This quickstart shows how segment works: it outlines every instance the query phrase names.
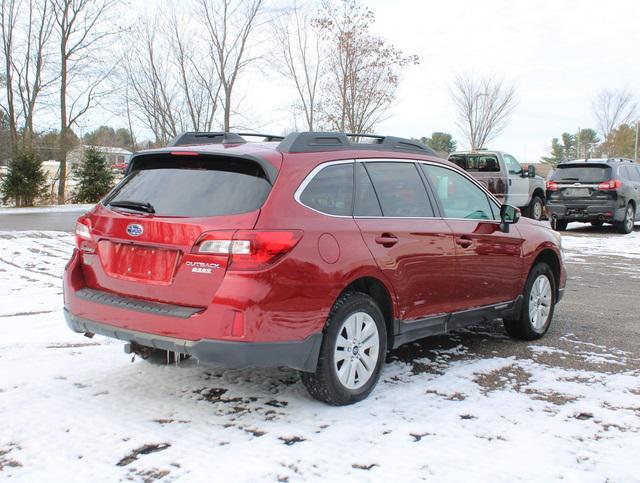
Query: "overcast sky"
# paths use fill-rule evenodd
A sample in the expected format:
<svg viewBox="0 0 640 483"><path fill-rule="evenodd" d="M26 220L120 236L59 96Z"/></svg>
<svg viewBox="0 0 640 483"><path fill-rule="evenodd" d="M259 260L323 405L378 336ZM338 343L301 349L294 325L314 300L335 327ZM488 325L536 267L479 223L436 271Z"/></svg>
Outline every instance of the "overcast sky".
<svg viewBox="0 0 640 483"><path fill-rule="evenodd" d="M421 65L406 70L393 116L380 127L381 132L417 137L439 130L451 132L462 148L467 144L455 125L455 116L449 93L450 79L460 72L469 71L500 76L518 87L518 103L509 125L502 135L491 143L489 147L509 151L522 161L535 161L548 152L551 140L563 132L588 127L597 128L590 104L597 90L628 87L640 96L640 0L579 0L488 0L476 1L452 0L441 1L370 0L369 4L376 14L376 31L383 34L405 52L419 54Z"/></svg>
<svg viewBox="0 0 640 483"><path fill-rule="evenodd" d="M374 31L408 54L418 54L421 65L408 67L404 72L396 103L387 119L377 129L378 133L409 137L429 136L434 130L453 133L460 149L469 146L455 124L455 114L449 92L451 80L457 73L466 72L496 76L516 85L518 102L508 127L489 147L508 151L524 162L535 162L548 152L552 138L566 131L576 132L578 128L597 127L590 104L598 90L629 87L640 97L640 0L479 0L420 1L416 0L363 0L375 13ZM244 78L245 84L238 92L242 98L239 110L247 116L233 120L245 129L260 129L280 133L292 126L288 107L294 100L293 91L267 69L261 72L246 72ZM142 10L155 2L141 2L134 5ZM119 119L103 120L117 125Z"/></svg>

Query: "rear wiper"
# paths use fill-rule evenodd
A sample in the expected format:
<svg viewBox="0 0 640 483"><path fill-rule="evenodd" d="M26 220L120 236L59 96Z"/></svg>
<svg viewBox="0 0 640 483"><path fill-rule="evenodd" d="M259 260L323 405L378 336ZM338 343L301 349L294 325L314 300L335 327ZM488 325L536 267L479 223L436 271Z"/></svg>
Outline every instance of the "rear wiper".
<svg viewBox="0 0 640 483"><path fill-rule="evenodd" d="M117 207L153 214L155 213L154 207L148 202L144 203L135 201L124 200L122 201L113 201L108 203L108 206Z"/></svg>

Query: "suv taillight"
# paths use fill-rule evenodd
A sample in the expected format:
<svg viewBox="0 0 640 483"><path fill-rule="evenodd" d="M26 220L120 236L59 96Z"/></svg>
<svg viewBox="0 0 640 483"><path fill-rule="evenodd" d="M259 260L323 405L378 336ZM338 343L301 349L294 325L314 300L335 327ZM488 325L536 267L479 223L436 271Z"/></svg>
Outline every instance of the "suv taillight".
<svg viewBox="0 0 640 483"><path fill-rule="evenodd" d="M279 230L269 231L247 230L240 230L236 231L215 231L203 233L191 252L200 254L229 257L228 270L258 270L263 269L275 263L294 248L302 237L302 230Z"/></svg>
<svg viewBox="0 0 640 483"><path fill-rule="evenodd" d="M612 190L620 188L622 185L621 181L617 179L612 179L598 184L598 189L601 190Z"/></svg>
<svg viewBox="0 0 640 483"><path fill-rule="evenodd" d="M558 189L558 185L556 182L552 181L548 181L546 185L547 190L552 191L557 191Z"/></svg>
<svg viewBox="0 0 640 483"><path fill-rule="evenodd" d="M87 219L83 218L79 218L76 223L75 235L76 241L76 247L81 248L82 241L91 241L92 239L90 223Z"/></svg>

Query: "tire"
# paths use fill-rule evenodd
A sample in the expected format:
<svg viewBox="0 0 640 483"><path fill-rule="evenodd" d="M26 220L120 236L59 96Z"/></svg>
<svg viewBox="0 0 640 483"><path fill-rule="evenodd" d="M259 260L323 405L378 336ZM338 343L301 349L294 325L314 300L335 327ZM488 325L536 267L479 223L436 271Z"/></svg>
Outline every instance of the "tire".
<svg viewBox="0 0 640 483"><path fill-rule="evenodd" d="M625 212L625 217L623 221L619 222L615 222L615 227L618 232L622 234L628 234L632 232L634 228L635 218L635 209L633 205L629 203Z"/></svg>
<svg viewBox="0 0 640 483"><path fill-rule="evenodd" d="M524 299L519 319L504 319L503 323L506 331L512 338L529 341L541 338L547 331L553 318L556 300L556 293L555 280L551 268L545 263L538 263L532 269L528 276L523 294Z"/></svg>
<svg viewBox="0 0 640 483"><path fill-rule="evenodd" d="M544 215L544 200L539 196L535 195L528 206L527 211L527 217L538 221L542 219Z"/></svg>
<svg viewBox="0 0 640 483"><path fill-rule="evenodd" d="M353 404L366 398L374 388L379 378L386 355L387 343L387 334L384 316L375 301L367 295L359 292L351 292L342 295L334 305L327 320L317 366L315 373L301 372L301 379L311 396L326 403L337 406ZM359 326L365 339L353 344L351 340L356 338L354 332ZM371 342L371 346L364 345Z"/></svg>
<svg viewBox="0 0 640 483"><path fill-rule="evenodd" d="M568 221L564 220L560 220L554 219L556 220L552 220L552 226L554 230L559 231L564 231L567 229Z"/></svg>
<svg viewBox="0 0 640 483"><path fill-rule="evenodd" d="M592 226L597 227L602 227L604 223L603 221L592 221L591 224Z"/></svg>

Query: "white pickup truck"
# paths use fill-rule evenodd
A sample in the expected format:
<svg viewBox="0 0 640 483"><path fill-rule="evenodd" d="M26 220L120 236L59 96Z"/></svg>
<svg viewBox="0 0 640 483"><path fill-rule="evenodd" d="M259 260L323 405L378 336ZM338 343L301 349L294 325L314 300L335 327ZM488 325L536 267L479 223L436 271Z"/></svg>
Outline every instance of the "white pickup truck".
<svg viewBox="0 0 640 483"><path fill-rule="evenodd" d="M544 216L545 208L545 180L535 174L535 167L530 165L525 169L512 155L499 151L479 150L475 151L454 152L450 154L448 159L466 171L483 184L502 202L520 208L525 216L538 220Z"/></svg>

